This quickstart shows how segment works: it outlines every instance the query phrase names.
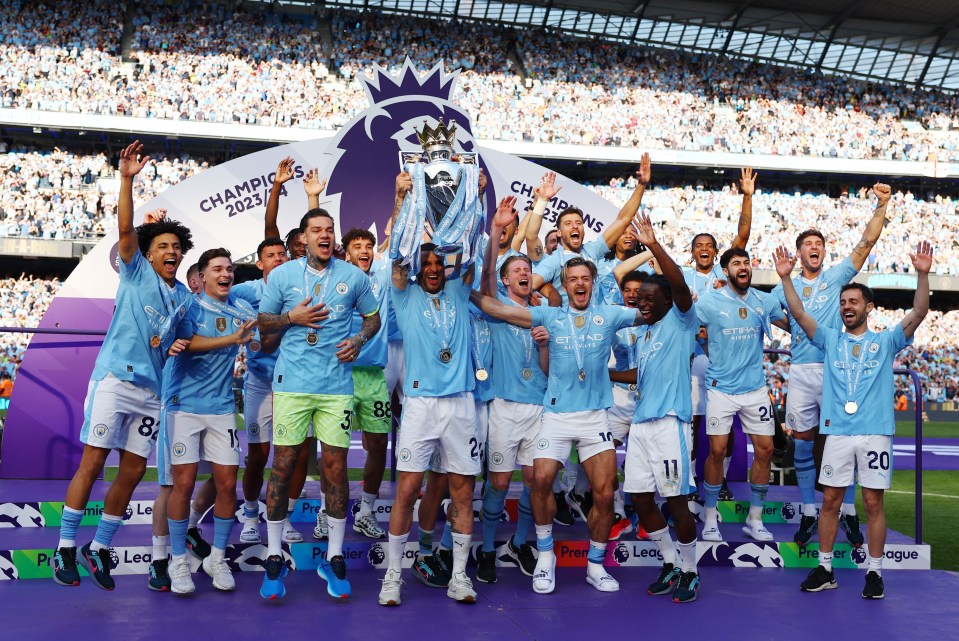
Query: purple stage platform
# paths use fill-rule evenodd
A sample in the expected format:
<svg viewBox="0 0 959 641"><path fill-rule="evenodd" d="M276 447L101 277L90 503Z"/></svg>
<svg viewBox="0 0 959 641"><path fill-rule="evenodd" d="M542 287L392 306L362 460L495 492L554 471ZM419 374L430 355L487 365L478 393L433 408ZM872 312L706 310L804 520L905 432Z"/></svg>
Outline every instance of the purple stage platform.
<svg viewBox="0 0 959 641"><path fill-rule="evenodd" d="M466 641L476 639L566 641L615 637L733 640L773 639L779 641L861 635L873 641L910 639L911 641L953 639L959 619L952 590L959 589L959 576L945 572L890 572L885 575L887 598L880 602L861 599L862 571L837 570L838 590L817 594L802 594L798 586L806 574L803 570L749 570L703 568L703 586L698 602L677 606L667 598L647 596L644 586L654 578L655 569L617 572L623 586L619 593L601 594L586 584L581 569L559 569L556 593L549 595L534 595L528 578L516 572L503 572L497 585L477 584L478 603L471 606L451 602L442 590L429 589L410 579L404 586L402 607L385 609L376 602L382 572L366 571L350 573L355 597L349 602L336 602L327 597L322 581L312 573L292 572L287 581L288 596L280 602L265 602L257 595L262 574L238 573L236 593L216 593L205 575L195 576L198 591L188 598L148 591L145 576L117 577L117 590L107 594L87 582L78 587L61 587L50 581L0 581L0 599L4 604L4 637L10 639L50 639L67 637L76 641L98 641L105 638L144 639L176 638L181 641L200 639L302 638L407 640L430 636Z"/></svg>

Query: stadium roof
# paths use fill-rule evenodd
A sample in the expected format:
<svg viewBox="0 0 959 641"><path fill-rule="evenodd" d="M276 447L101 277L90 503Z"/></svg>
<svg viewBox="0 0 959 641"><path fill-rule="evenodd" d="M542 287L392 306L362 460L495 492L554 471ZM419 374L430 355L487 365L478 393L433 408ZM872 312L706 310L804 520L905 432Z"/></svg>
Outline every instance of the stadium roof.
<svg viewBox="0 0 959 641"><path fill-rule="evenodd" d="M718 52L851 76L955 91L959 89L959 3L954 0L615 0L528 0L524 2L502 2L490 0L328 0L324 5L493 21L518 26L545 26L580 35L598 36L656 46Z"/></svg>

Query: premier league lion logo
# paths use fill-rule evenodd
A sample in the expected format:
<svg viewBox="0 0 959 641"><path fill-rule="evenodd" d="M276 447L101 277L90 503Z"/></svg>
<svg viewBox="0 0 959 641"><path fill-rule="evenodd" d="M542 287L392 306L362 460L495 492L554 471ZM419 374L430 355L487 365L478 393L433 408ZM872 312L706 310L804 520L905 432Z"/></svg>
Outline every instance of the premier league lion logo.
<svg viewBox="0 0 959 641"><path fill-rule="evenodd" d="M623 565L627 563L630 557L630 551L625 542L619 542L615 547L613 551L613 557L618 564Z"/></svg>
<svg viewBox="0 0 959 641"><path fill-rule="evenodd" d="M380 567L386 560L386 556L382 546L378 543L372 544L368 553L367 558L370 564L375 567Z"/></svg>
<svg viewBox="0 0 959 641"><path fill-rule="evenodd" d="M350 123L341 128L328 148L333 167L326 193L340 198L341 227L368 229L384 222L383 204L392 202L394 195L394 179L399 171L398 152L422 152L416 130L426 120L434 124L442 118L446 122L457 122L454 152L476 152L476 144L472 134L469 115L452 102L459 71L447 73L440 62L421 76L408 58L396 77L379 66L374 66L374 78L360 77L371 107ZM491 183L484 195L488 206L496 201Z"/></svg>
<svg viewBox="0 0 959 641"><path fill-rule="evenodd" d="M796 516L796 510L792 503L788 502L784 502L781 508L781 515L784 520L788 521L792 519Z"/></svg>

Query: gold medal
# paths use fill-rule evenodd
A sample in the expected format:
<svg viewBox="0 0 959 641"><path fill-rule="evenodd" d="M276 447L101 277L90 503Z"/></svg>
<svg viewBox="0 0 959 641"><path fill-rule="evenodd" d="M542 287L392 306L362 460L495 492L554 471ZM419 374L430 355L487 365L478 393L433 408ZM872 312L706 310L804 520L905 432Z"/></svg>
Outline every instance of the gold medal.
<svg viewBox="0 0 959 641"><path fill-rule="evenodd" d="M523 368L522 373L522 378L528 381L532 379L533 373L531 368Z"/></svg>
<svg viewBox="0 0 959 641"><path fill-rule="evenodd" d="M250 351L255 352L259 352L261 348L261 343L258 341L252 341L249 343L249 347Z"/></svg>
<svg viewBox="0 0 959 641"><path fill-rule="evenodd" d="M850 415L854 415L858 410L858 404L854 401L848 401L844 406L844 411Z"/></svg>
<svg viewBox="0 0 959 641"><path fill-rule="evenodd" d="M475 375L476 379L482 382L487 380L489 377L488 371L484 368L476 369Z"/></svg>
<svg viewBox="0 0 959 641"><path fill-rule="evenodd" d="M628 391L632 392L636 392L637 390L637 384L633 383L632 383L628 385Z"/></svg>
<svg viewBox="0 0 959 641"><path fill-rule="evenodd" d="M315 346L318 342L318 338L316 333L308 333L306 337L306 342L311 346Z"/></svg>
<svg viewBox="0 0 959 641"><path fill-rule="evenodd" d="M581 328L585 327L586 321L586 320L584 316L576 316L574 319L574 325L578 328L582 329Z"/></svg>
<svg viewBox="0 0 959 641"><path fill-rule="evenodd" d="M158 335L155 335L151 336L149 344L150 344L151 348L156 348L160 347L161 343L161 339Z"/></svg>
<svg viewBox="0 0 959 641"><path fill-rule="evenodd" d="M584 382L586 378L586 374L585 369L580 369L578 377L581 382Z"/></svg>
<svg viewBox="0 0 959 641"><path fill-rule="evenodd" d="M445 364L451 363L452 358L452 354L451 350L445 348L439 351L439 356L440 360Z"/></svg>

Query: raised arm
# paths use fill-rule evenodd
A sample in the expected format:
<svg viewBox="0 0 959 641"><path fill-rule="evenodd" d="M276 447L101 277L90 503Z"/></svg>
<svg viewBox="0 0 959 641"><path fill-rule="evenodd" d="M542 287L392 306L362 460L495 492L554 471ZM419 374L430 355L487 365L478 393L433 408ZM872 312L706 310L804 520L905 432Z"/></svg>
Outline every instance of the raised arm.
<svg viewBox="0 0 959 641"><path fill-rule="evenodd" d="M470 301L482 311L490 316L520 327L529 328L532 326L532 316L529 309L513 305L507 305L493 297L487 296L478 291L474 290L470 293Z"/></svg>
<svg viewBox="0 0 959 641"><path fill-rule="evenodd" d="M398 259L392 263L392 284L395 289L403 291L407 289L409 282L409 266L401 264L401 260Z"/></svg>
<svg viewBox="0 0 959 641"><path fill-rule="evenodd" d="M646 264L649 260L653 258L653 253L647 249L623 261L613 269L613 273L618 285L625 275L633 271Z"/></svg>
<svg viewBox="0 0 959 641"><path fill-rule="evenodd" d="M483 272L481 276L481 290L485 295L495 297L498 289L498 274L496 268L496 264L498 252L498 241L501 237L504 229L513 221L515 214L514 208L516 200L515 196L509 196L501 200L493 217L491 223L489 238L487 243L483 266Z"/></svg>
<svg viewBox="0 0 959 641"><path fill-rule="evenodd" d="M304 176L303 183L304 189L308 199L308 210L319 208L319 197L325 189L327 184L327 179L320 180L318 176L318 169L313 168Z"/></svg>
<svg viewBox="0 0 959 641"><path fill-rule="evenodd" d="M795 266L796 258L790 254L786 247L780 246L773 254L773 260L777 273L781 279L784 293L790 313L799 325L807 337L811 338L816 334L817 324L814 318L805 312L802 302L794 286L790 276Z"/></svg>
<svg viewBox="0 0 959 641"><path fill-rule="evenodd" d="M878 240L883 230L888 203L891 197L891 186L881 183L876 183L872 188L872 192L877 198L877 206L868 222L860 240L855 246L850 255L850 259L856 270L860 270L865 263L873 247Z"/></svg>
<svg viewBox="0 0 959 641"><path fill-rule="evenodd" d="M539 261L544 257L545 253L539 234L542 226L544 212L548 203L562 188L555 185L556 176L555 172L548 171L541 179L541 183L534 191L535 195L531 210L528 215L528 220L523 237L526 243L527 255L534 261ZM516 237L520 237L519 230Z"/></svg>
<svg viewBox="0 0 959 641"><path fill-rule="evenodd" d="M511 248L513 251L520 252L525 238L527 227L532 216L532 209L531 207L520 221L511 241Z"/></svg>
<svg viewBox="0 0 959 641"><path fill-rule="evenodd" d="M658 242L655 236L651 221L647 215L637 215L634 220L634 226L639 242L643 243L652 253L659 265L663 275L669 283L672 291L672 300L680 312L686 313L692 306L692 295L685 280L681 269Z"/></svg>
<svg viewBox="0 0 959 641"><path fill-rule="evenodd" d="M603 236L608 247L613 247L623 232L630 223L639 209L646 187L651 180L651 161L648 153L644 153L641 160L640 167L636 174L638 184L630 198L623 206L615 219L603 232Z"/></svg>
<svg viewBox="0 0 959 641"><path fill-rule="evenodd" d="M119 256L124 263L129 264L138 250L138 240L133 221L134 206L133 199L133 179L146 165L150 161L150 157L142 155L143 146L139 141L135 141L121 151L119 163L120 181L120 190L118 202L118 225L119 239L118 250Z"/></svg>
<svg viewBox="0 0 959 641"><path fill-rule="evenodd" d="M295 160L291 157L287 157L280 161L276 171L274 181L271 187L266 207L264 226L264 238L282 238L277 223L279 204L279 200L282 193L283 185L293 177Z"/></svg>
<svg viewBox="0 0 959 641"><path fill-rule="evenodd" d="M911 253L910 257L917 274L917 287L914 297L913 309L906 315L901 324L906 338L911 338L920 324L928 313L930 292L929 287L929 274L933 260L933 246L927 241L921 241L915 253Z"/></svg>
<svg viewBox="0 0 959 641"><path fill-rule="evenodd" d="M738 224L737 234L732 243L732 247L746 249L751 231L752 207L752 200L755 190L755 181L758 174L750 168L741 169L740 190L743 198L741 212Z"/></svg>

